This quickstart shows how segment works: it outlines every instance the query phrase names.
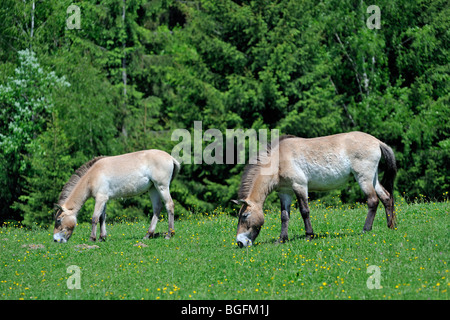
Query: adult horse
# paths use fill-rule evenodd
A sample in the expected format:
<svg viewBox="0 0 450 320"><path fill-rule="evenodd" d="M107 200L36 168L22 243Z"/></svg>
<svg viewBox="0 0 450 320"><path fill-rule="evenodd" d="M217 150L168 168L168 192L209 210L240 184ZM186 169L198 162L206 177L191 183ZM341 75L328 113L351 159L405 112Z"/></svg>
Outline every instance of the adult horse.
<svg viewBox="0 0 450 320"><path fill-rule="evenodd" d="M393 191L394 180L397 172L394 153L390 147L376 138L368 134L360 132L350 132L335 135L306 139L293 136L283 136L264 153L260 153L255 164L249 164L245 167L241 180L239 199L232 202L241 205L236 240L240 247L250 245L258 235L264 222L263 205L268 194L273 190L277 190L281 203L281 232L279 241L288 241L288 226L292 198L294 194L298 200L301 214L304 221L307 240L314 235L310 220L310 211L308 205L308 191L324 191L339 188L346 184L353 174L367 198L368 212L363 231L371 230L373 222L380 199L384 205L389 229L395 228L395 221ZM385 159L386 167L382 183L378 182L378 166L382 155Z"/></svg>
<svg viewBox="0 0 450 320"><path fill-rule="evenodd" d="M72 234L76 224L78 212L87 199L91 197L95 198L95 207L92 219L92 229L90 240L95 242L97 223L100 222L100 241L105 240L106 236L106 202L111 199L136 196L144 192L149 191L153 209L153 217L146 238L153 236L162 206L162 201L164 202L168 215L169 230L166 238L170 238L174 231L174 205L169 190L170 183L179 171L180 165L173 157L164 151L152 149L115 156L94 158L80 167L71 177L63 188L57 205L58 209L55 216L55 225L53 238L55 242L67 242Z"/></svg>

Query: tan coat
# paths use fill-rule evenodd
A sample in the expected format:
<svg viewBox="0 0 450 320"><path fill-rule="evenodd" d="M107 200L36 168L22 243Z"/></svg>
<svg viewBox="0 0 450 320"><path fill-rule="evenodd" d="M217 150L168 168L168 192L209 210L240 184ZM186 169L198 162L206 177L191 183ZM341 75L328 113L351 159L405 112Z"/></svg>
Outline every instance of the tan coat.
<svg viewBox="0 0 450 320"><path fill-rule="evenodd" d="M292 197L296 196L300 204L300 210L305 223L306 233L308 239L312 236L313 232L309 218L308 191L325 191L343 187L353 175L368 199L369 212L364 228L365 232L371 229L376 210L380 199L385 207L388 221L388 227L394 228L393 184L396 173L395 157L390 147L376 138L368 134L360 132L351 132L328 136L308 139L291 136L281 137L278 143L273 146L268 153L260 156L260 161L255 165L247 165L242 176L238 203L242 204L241 208L237 234L237 243L243 246L250 245L259 233L260 228L264 222L263 205L268 194L274 189L278 192L281 202L282 212L281 216L282 226L280 240L284 241L288 239L287 231ZM378 166L382 155L386 159L387 167L382 184L378 180Z"/></svg>
<svg viewBox="0 0 450 320"><path fill-rule="evenodd" d="M100 241L106 238L105 220L106 202L111 199L137 196L149 190L154 213L147 237L153 236L162 206L161 200L165 203L169 219L169 227L168 238L174 231L174 206L169 190L170 183L179 171L180 165L172 156L163 151L154 149L135 152L116 156L95 158L79 168L62 190L58 204L59 209L55 218L54 240L58 242L66 242L70 237L76 224L77 213L88 198L92 197L96 200L92 221L92 231L90 239L96 241L96 225L100 221L101 226Z"/></svg>

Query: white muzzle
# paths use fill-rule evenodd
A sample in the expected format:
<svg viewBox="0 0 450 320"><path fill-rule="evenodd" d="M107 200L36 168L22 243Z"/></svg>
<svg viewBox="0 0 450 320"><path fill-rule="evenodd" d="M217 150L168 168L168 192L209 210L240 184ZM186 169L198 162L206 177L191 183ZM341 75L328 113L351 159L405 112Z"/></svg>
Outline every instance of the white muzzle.
<svg viewBox="0 0 450 320"><path fill-rule="evenodd" d="M67 241L60 233L56 233L56 235L55 233L53 237L54 241L55 242L62 243L66 243Z"/></svg>
<svg viewBox="0 0 450 320"><path fill-rule="evenodd" d="M242 233L238 235L237 236L236 241L239 247L247 247L252 245L252 241L248 238L246 234Z"/></svg>

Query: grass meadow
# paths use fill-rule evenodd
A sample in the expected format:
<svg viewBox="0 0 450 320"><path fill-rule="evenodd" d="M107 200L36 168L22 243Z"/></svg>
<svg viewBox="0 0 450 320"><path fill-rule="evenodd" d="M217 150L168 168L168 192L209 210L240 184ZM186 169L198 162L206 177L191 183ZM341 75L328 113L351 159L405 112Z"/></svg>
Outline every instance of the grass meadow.
<svg viewBox="0 0 450 320"><path fill-rule="evenodd" d="M79 224L68 244L53 243L51 229L38 228L28 229L10 223L0 229L0 299L28 300L65 299L181 299L185 300L258 299L331 299L348 300L371 299L420 299L449 300L449 202L418 202L409 204L400 198L397 202L398 229L394 230L387 229L384 210L380 204L372 232L361 234L367 211L366 205L326 207L318 201L310 202L312 225L317 236L311 241L305 241L303 220L297 209L292 209L289 233L290 241L280 245L274 244L280 233L280 213L277 207L266 207L266 222L253 247L239 249L235 242L237 219L219 207L213 212L180 217L175 223L176 235L170 240L165 240L163 236L142 241L150 221L126 221L107 225L108 237L106 242L89 243L90 224ZM79 267L80 289L69 289L73 274L69 266ZM167 229L167 222L163 216L157 227L157 232L164 233ZM373 274L378 282L369 277Z"/></svg>

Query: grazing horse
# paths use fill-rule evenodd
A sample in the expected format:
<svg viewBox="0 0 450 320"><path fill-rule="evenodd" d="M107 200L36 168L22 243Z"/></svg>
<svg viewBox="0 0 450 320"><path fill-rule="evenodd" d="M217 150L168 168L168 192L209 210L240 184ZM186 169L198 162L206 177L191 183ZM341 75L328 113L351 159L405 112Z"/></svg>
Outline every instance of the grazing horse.
<svg viewBox="0 0 450 320"><path fill-rule="evenodd" d="M92 219L92 229L90 240L95 242L97 223L100 222L100 241L105 240L106 236L105 222L106 218L106 204L108 200L116 198L131 197L149 191L153 209L153 217L146 238L153 236L162 206L162 201L164 202L168 215L169 230L166 239L170 238L174 231L174 205L169 190L170 183L179 171L181 165L173 157L164 151L152 149L115 156L94 158L80 167L63 188L57 205L58 209L55 216L55 225L53 238L55 242L67 242L71 235L76 225L77 214L87 199L91 197L95 198L95 207Z"/></svg>
<svg viewBox="0 0 450 320"><path fill-rule="evenodd" d="M240 200L231 200L240 206L236 243L241 247L251 245L259 233L264 222L263 205L268 194L273 190L277 190L281 204L281 232L279 242L288 241L288 225L290 217L291 202L294 194L298 200L301 214L304 221L307 240L314 235L310 220L310 211L308 205L308 191L324 191L339 188L346 184L352 174L367 197L368 213L364 226L363 231L371 230L380 198L385 208L388 228L395 229L395 223L393 189L394 181L397 171L394 153L389 146L372 136L361 132L351 132L309 139L292 136L283 136L265 152L259 154L255 164L248 164L245 168L242 176L240 189L238 195ZM378 182L378 166L382 155L385 159L386 167L382 183Z"/></svg>

